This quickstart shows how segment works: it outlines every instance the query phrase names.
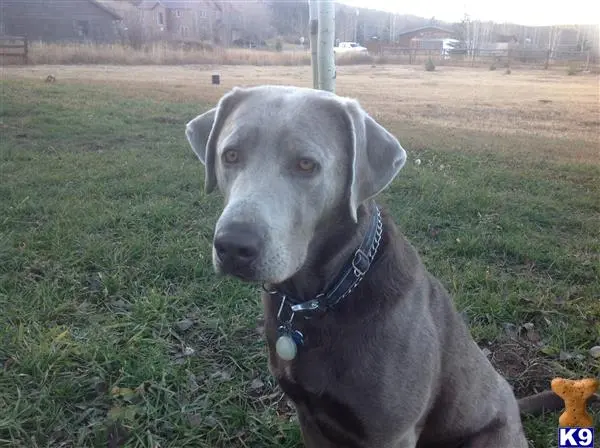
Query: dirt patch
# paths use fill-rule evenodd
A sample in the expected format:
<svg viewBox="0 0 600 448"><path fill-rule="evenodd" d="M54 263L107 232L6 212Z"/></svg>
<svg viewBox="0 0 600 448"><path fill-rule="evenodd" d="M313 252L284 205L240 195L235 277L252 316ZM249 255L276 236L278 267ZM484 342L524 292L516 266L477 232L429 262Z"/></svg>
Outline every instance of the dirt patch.
<svg viewBox="0 0 600 448"><path fill-rule="evenodd" d="M503 341L493 343L486 348L491 352L489 358L493 366L506 378L513 388L516 396L519 398L540 392L549 389L551 379L555 376L555 372L548 362L539 352L539 348L535 345L525 341L513 339L508 339Z"/></svg>
<svg viewBox="0 0 600 448"><path fill-rule="evenodd" d="M587 126L596 127L600 126L600 120L592 120L588 121L583 121L582 124L583 126Z"/></svg>
<svg viewBox="0 0 600 448"><path fill-rule="evenodd" d="M164 116L162 117L157 117L153 119L156 122L166 124L180 124L180 119L173 117Z"/></svg>

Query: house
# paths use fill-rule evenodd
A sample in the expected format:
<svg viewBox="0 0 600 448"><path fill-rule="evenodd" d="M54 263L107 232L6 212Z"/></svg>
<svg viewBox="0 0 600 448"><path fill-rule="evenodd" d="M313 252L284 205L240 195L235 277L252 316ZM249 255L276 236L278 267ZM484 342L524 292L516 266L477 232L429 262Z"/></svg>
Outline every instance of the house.
<svg viewBox="0 0 600 448"><path fill-rule="evenodd" d="M404 31L399 33L396 38L396 41L399 46L403 48L409 48L433 50L441 50L444 40L453 37L454 31L434 26L425 26L414 29Z"/></svg>
<svg viewBox="0 0 600 448"><path fill-rule="evenodd" d="M481 39L473 43L475 49L481 53L479 54L490 56L503 56L508 55L509 51L518 49L520 46L519 37L515 34L506 34L493 32L489 35L489 39Z"/></svg>
<svg viewBox="0 0 600 448"><path fill-rule="evenodd" d="M224 11L227 7L226 2L222 1L200 0L142 0L137 6L141 15L141 22L147 40L183 41L188 40L211 41L219 42L224 41L228 44L231 40L227 33L227 29Z"/></svg>
<svg viewBox="0 0 600 448"><path fill-rule="evenodd" d="M20 36L25 36L30 40L39 40L47 42L87 42L110 43L120 40L121 36L122 17L113 10L108 8L94 0L0 0L0 34Z"/></svg>
<svg viewBox="0 0 600 448"><path fill-rule="evenodd" d="M573 52L580 51L583 47L585 43L585 34L576 26L566 26L557 28L554 33L556 36L554 40L555 46L554 50L558 52Z"/></svg>
<svg viewBox="0 0 600 448"><path fill-rule="evenodd" d="M139 14L139 12L135 1L117 0L95 0L95 2L114 12L118 15L122 17L124 24L129 16L135 16Z"/></svg>

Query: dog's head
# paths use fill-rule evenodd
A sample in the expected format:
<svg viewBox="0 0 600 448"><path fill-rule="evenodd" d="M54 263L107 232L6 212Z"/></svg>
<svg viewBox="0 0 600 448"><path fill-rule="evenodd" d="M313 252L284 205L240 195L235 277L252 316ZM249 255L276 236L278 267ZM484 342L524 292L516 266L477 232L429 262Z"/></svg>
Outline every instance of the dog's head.
<svg viewBox="0 0 600 448"><path fill-rule="evenodd" d="M216 107L190 121L186 128L186 135L194 151L205 167L205 189L207 193L218 187L225 197L225 207L216 225L213 244L213 261L216 271L250 281L280 283L292 277L305 263L309 247L317 230L341 218L356 221L358 205L381 192L392 181L405 162L406 153L397 140L364 111L356 101L318 90L279 86L263 86L251 88L235 88L221 99Z"/></svg>

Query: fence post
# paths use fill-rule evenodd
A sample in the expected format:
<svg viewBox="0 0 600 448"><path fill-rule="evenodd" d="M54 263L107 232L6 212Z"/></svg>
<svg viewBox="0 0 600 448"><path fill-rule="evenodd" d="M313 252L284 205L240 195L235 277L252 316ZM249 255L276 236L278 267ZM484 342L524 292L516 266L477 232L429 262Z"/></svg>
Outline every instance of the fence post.
<svg viewBox="0 0 600 448"><path fill-rule="evenodd" d="M590 51L588 48L587 53L586 60L585 71L589 71L590 57Z"/></svg>
<svg viewBox="0 0 600 448"><path fill-rule="evenodd" d="M25 35L24 40L24 48L23 59L24 65L27 65L28 63L28 54L29 48L28 43L28 39Z"/></svg>

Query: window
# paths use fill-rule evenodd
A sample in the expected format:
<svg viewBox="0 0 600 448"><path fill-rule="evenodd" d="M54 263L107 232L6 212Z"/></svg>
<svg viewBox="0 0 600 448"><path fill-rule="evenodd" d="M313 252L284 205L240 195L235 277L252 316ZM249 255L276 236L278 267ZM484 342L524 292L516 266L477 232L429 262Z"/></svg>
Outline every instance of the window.
<svg viewBox="0 0 600 448"><path fill-rule="evenodd" d="M75 30L78 35L83 38L88 37L89 33L89 21L85 20L77 20L75 24Z"/></svg>
<svg viewBox="0 0 600 448"><path fill-rule="evenodd" d="M157 18L158 24L158 25L163 26L164 24L164 14L162 12L158 12Z"/></svg>
<svg viewBox="0 0 600 448"><path fill-rule="evenodd" d="M207 14L206 10L200 10L199 13L199 17L202 18L207 18L208 15Z"/></svg>
<svg viewBox="0 0 600 448"><path fill-rule="evenodd" d="M184 25L180 26L180 31L181 37L187 37L189 34L189 28L186 26L182 26Z"/></svg>
<svg viewBox="0 0 600 448"><path fill-rule="evenodd" d="M182 10L177 9L176 11L175 9L175 14L177 18L180 18L182 14L181 11Z"/></svg>

